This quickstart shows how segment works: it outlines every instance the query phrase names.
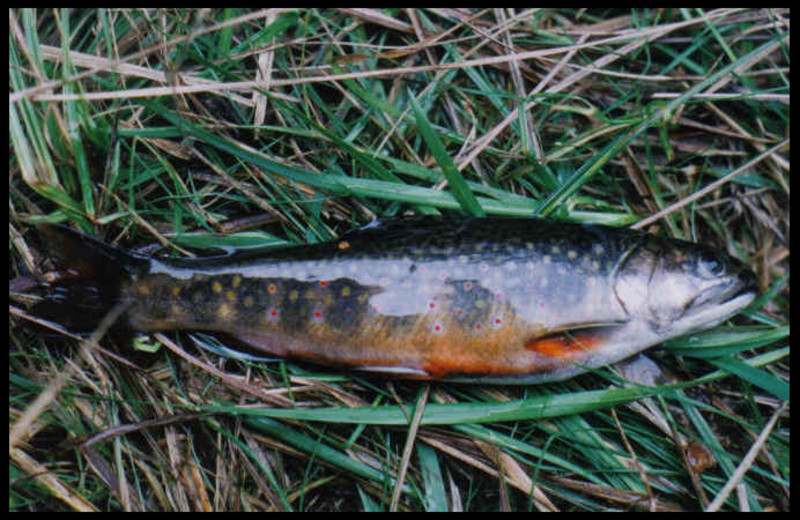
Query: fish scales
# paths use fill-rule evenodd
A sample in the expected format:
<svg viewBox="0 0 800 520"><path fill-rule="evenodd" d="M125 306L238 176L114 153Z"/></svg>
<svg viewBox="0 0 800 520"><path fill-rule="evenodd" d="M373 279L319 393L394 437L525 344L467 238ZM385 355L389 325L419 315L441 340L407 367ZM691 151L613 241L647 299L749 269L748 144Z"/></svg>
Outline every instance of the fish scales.
<svg viewBox="0 0 800 520"><path fill-rule="evenodd" d="M727 255L702 246L623 229L538 220L501 218L467 219L418 217L382 220L322 244L293 247L261 254L243 253L206 259L167 259L135 257L83 237L82 243L121 260L125 271L118 276L116 299L129 303L126 319L131 328L142 331L182 329L226 332L260 351L280 356L409 378L528 383L560 379L618 360L671 337L716 324L735 314L755 297L755 280L749 269ZM50 227L43 234L64 236Z"/></svg>

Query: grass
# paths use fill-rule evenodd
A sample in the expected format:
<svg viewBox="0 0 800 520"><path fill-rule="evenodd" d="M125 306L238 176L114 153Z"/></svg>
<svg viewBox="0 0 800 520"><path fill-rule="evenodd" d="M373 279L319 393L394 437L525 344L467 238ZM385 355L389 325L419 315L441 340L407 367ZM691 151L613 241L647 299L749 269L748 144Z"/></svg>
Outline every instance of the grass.
<svg viewBox="0 0 800 520"><path fill-rule="evenodd" d="M10 510L630 510L789 510L788 324L789 268L789 10L780 10L268 10L19 9L10 11L10 331ZM655 387L624 382L609 369L556 384L522 387L390 382L278 360L266 362L230 350L221 337L180 333L148 338L156 353L134 352L106 337L95 347L63 331L46 331L28 311L30 296L19 283L47 270L32 225L57 221L131 249L154 243L176 257L220 247L276 246L324 241L379 216L446 213L535 216L627 226L714 245L754 267L762 296L728 326L669 343L655 352L659 366L631 365L626 380L663 369ZM764 444L755 458L746 456L761 433Z"/></svg>

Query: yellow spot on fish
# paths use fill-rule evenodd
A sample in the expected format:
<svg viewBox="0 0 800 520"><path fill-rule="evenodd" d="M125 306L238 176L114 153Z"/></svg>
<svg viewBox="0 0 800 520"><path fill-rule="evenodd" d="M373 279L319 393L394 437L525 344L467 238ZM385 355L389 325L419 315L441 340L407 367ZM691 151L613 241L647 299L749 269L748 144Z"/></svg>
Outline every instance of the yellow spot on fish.
<svg viewBox="0 0 800 520"><path fill-rule="evenodd" d="M341 250L345 250L349 248L350 246L349 242L342 240L344 241L339 242L338 247Z"/></svg>
<svg viewBox="0 0 800 520"><path fill-rule="evenodd" d="M543 263L545 264L549 264L551 263L551 259L550 255L544 255L543 259Z"/></svg>
<svg viewBox="0 0 800 520"><path fill-rule="evenodd" d="M327 305L329 306L333 304L333 299L331 295L329 293L325 298L325 305Z"/></svg>
<svg viewBox="0 0 800 520"><path fill-rule="evenodd" d="M558 246L554 246L551 248L551 252L556 255L560 253L560 247Z"/></svg>
<svg viewBox="0 0 800 520"><path fill-rule="evenodd" d="M218 294L222 292L222 284L218 281L215 280L212 284L212 289L214 292Z"/></svg>
<svg viewBox="0 0 800 520"><path fill-rule="evenodd" d="M273 284L270 284L268 287L268 292L271 294L275 293L277 291L277 287Z"/></svg>
<svg viewBox="0 0 800 520"><path fill-rule="evenodd" d="M192 295L192 299L194 303L199 303L204 300L204 296L203 292L198 290Z"/></svg>
<svg viewBox="0 0 800 520"><path fill-rule="evenodd" d="M291 290L288 295L288 297L291 302L295 302L298 299L299 295L298 291L296 290Z"/></svg>
<svg viewBox="0 0 800 520"><path fill-rule="evenodd" d="M181 288L177 286L176 286L172 288L171 292L172 296L176 297L180 295L181 291Z"/></svg>
<svg viewBox="0 0 800 520"><path fill-rule="evenodd" d="M598 256L599 256L603 255L605 251L603 246L599 244L596 244L594 247L594 254Z"/></svg>
<svg viewBox="0 0 800 520"><path fill-rule="evenodd" d="M218 307L217 313L217 317L222 320L224 320L230 318L231 312L231 308L227 305L229 304L223 304Z"/></svg>
<svg viewBox="0 0 800 520"><path fill-rule="evenodd" d="M235 275L232 281L232 287L235 289L239 287L242 281L242 277L239 275Z"/></svg>
<svg viewBox="0 0 800 520"><path fill-rule="evenodd" d="M185 316L185 309L180 305L174 301L170 308L170 312L172 319L181 318Z"/></svg>
<svg viewBox="0 0 800 520"><path fill-rule="evenodd" d="M304 294L304 298L309 299L309 300L314 299L315 295L315 291L312 289L307 289ZM290 299L291 297L291 292L290 294Z"/></svg>
<svg viewBox="0 0 800 520"><path fill-rule="evenodd" d="M351 291L350 287L346 286L344 287L343 287L341 291L341 295L344 297L346 297L350 295Z"/></svg>
<svg viewBox="0 0 800 520"><path fill-rule="evenodd" d="M139 294L144 295L146 295L150 294L150 290L149 286L143 283L138 285L137 284L136 290Z"/></svg>
<svg viewBox="0 0 800 520"><path fill-rule="evenodd" d="M598 271L600 268L600 262L596 261L593 261L591 264L591 269L594 271Z"/></svg>
<svg viewBox="0 0 800 520"><path fill-rule="evenodd" d="M525 248L529 250L531 250L534 248L534 244L531 242L526 242L525 244Z"/></svg>
<svg viewBox="0 0 800 520"><path fill-rule="evenodd" d="M245 307L252 307L254 303L253 297L251 296L247 296L243 299L243 303Z"/></svg>
<svg viewBox="0 0 800 520"><path fill-rule="evenodd" d="M233 291L227 291L225 294L226 299L231 302L233 302L236 300L237 296L235 292Z"/></svg>
<svg viewBox="0 0 800 520"><path fill-rule="evenodd" d="M575 259L577 256L577 252L573 250L569 250L567 254L567 257L570 259Z"/></svg>

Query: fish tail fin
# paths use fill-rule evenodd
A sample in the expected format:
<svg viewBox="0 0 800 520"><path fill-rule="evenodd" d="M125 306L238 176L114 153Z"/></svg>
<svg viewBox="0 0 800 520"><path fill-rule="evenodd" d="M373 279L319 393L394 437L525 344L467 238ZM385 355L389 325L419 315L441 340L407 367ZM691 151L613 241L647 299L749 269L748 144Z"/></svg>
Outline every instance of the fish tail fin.
<svg viewBox="0 0 800 520"><path fill-rule="evenodd" d="M94 238L61 225L43 224L36 227L46 249L46 253L55 263L58 270L48 275L42 300L34 306L34 314L56 321L74 330L92 330L106 312L119 302L122 286L147 267L149 260L104 243Z"/></svg>

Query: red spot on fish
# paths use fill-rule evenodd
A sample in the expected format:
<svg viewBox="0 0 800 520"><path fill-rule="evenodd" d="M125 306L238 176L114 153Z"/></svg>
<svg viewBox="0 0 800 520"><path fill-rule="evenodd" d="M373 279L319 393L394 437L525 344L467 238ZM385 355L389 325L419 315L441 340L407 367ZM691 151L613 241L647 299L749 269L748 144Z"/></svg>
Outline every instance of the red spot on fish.
<svg viewBox="0 0 800 520"><path fill-rule="evenodd" d="M470 282L465 282L463 286L464 290L468 291L472 289L472 283Z"/></svg>
<svg viewBox="0 0 800 520"><path fill-rule="evenodd" d="M436 307L436 303L434 301L430 301L428 304L428 308L430 309L434 309Z"/></svg>
<svg viewBox="0 0 800 520"><path fill-rule="evenodd" d="M268 319L273 322L277 321L277 320L279 316L279 311L276 307L272 307L268 309L267 314Z"/></svg>
<svg viewBox="0 0 800 520"><path fill-rule="evenodd" d="M320 309L315 309L312 315L312 321L318 322L323 320L324 314L322 310Z"/></svg>
<svg viewBox="0 0 800 520"><path fill-rule="evenodd" d="M477 323L474 325L474 329L478 331L482 330L482 325L481 323Z"/></svg>
<svg viewBox="0 0 800 520"><path fill-rule="evenodd" d="M327 285L327 281L323 280L319 282L320 287L326 287Z"/></svg>
<svg viewBox="0 0 800 520"><path fill-rule="evenodd" d="M444 331L444 327L439 322L435 322L432 327L433 332L436 334L440 334Z"/></svg>
<svg viewBox="0 0 800 520"><path fill-rule="evenodd" d="M276 286L274 284L270 284L268 287L268 292L271 293L275 293L277 290Z"/></svg>

